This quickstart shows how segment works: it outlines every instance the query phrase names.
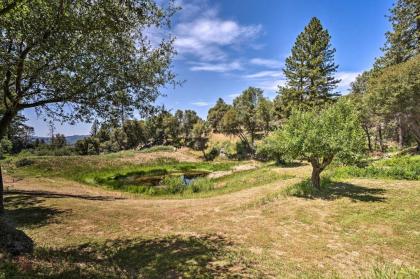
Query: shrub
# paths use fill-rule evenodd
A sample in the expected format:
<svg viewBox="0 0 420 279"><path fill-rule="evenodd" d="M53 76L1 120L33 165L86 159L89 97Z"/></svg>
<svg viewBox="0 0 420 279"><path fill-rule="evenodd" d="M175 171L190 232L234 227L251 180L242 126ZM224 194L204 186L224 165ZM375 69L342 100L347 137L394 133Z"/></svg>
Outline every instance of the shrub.
<svg viewBox="0 0 420 279"><path fill-rule="evenodd" d="M214 189L214 186L211 180L207 178L198 178L192 181L192 182L187 189L191 191L192 193L196 193L201 192L210 191Z"/></svg>
<svg viewBox="0 0 420 279"><path fill-rule="evenodd" d="M34 162L35 161L26 158L22 158L24 159L21 159L15 162L15 166L19 168L19 167L23 167L32 165Z"/></svg>
<svg viewBox="0 0 420 279"><path fill-rule="evenodd" d="M165 191L166 192L173 194L179 193L183 192L186 186L181 176L167 176L162 180L161 184L166 186Z"/></svg>
<svg viewBox="0 0 420 279"><path fill-rule="evenodd" d="M218 155L219 157L220 152L220 151L221 150L216 147L211 147L209 151L207 151L206 159L210 161L214 160Z"/></svg>

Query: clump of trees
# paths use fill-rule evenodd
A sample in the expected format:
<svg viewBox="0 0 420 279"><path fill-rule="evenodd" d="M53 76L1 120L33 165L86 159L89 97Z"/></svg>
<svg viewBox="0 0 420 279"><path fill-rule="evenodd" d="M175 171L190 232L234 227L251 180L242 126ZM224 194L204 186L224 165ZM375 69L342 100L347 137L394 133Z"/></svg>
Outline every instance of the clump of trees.
<svg viewBox="0 0 420 279"><path fill-rule="evenodd" d="M215 106L210 109L209 111L207 120L215 132L220 132L225 134L239 137L247 153L251 154L251 155L255 153L255 140L259 139L273 129L273 123L274 121L272 101L263 96L263 92L261 89L253 87L249 87L233 100L233 105L227 105L220 97Z"/></svg>
<svg viewBox="0 0 420 279"><path fill-rule="evenodd" d="M418 132L420 115L418 108L420 101L418 85L419 77L418 63L420 51L420 25L418 20L420 7L420 2L413 0L398 0L390 11L389 19L393 29L385 34L387 40L383 49L384 55L378 58L372 68L358 76L352 87L351 94L362 113L362 124L370 151L378 150L382 152L386 151L388 142L397 142L400 149L411 145L416 141L418 151L420 147Z"/></svg>
<svg viewBox="0 0 420 279"><path fill-rule="evenodd" d="M195 111L189 110L177 110L174 115L164 108L152 115L141 120L128 119L120 122L114 120L100 124L96 121L93 123L90 136L78 141L75 146L77 152L82 155L94 154L98 154L102 152L115 152L123 150L149 147L159 145L170 145L176 147L185 146L198 149L203 152L206 146L203 141L208 140L208 125L199 117ZM197 133L199 129L202 133Z"/></svg>

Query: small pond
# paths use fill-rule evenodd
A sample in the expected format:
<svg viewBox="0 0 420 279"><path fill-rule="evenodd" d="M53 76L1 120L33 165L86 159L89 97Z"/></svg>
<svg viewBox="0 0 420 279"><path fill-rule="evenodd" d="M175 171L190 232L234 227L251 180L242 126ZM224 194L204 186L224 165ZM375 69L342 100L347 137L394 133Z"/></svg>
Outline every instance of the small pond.
<svg viewBox="0 0 420 279"><path fill-rule="evenodd" d="M161 172L156 171L151 173L142 173L144 172L136 173L131 173L124 175L118 175L109 179L110 180L114 180L115 183L121 186L127 186L125 185L136 186L161 186L164 179L168 177L180 177L185 185L190 185L194 180L198 178L207 176L210 172L204 171L196 171L178 172L168 173L163 171Z"/></svg>

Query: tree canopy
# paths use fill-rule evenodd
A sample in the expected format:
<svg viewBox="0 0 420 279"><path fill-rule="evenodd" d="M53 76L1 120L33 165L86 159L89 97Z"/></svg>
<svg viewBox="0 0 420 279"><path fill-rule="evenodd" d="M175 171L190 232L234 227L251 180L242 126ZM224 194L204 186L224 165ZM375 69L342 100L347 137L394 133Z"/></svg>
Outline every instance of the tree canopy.
<svg viewBox="0 0 420 279"><path fill-rule="evenodd" d="M408 126L420 147L420 59L420 55L417 56L403 63L388 67L378 72L369 79L366 100L367 104L376 112L386 117L391 118L395 115L401 117Z"/></svg>
<svg viewBox="0 0 420 279"><path fill-rule="evenodd" d="M147 28L154 26L163 27L168 24L174 9L171 5L167 8L161 7L152 0L106 1L42 1L24 1L0 17L0 59L1 63L0 76L4 83L2 87L0 102L4 110L0 118L1 136L18 111L28 108L36 108L52 117L70 121L89 120L94 113L104 118L115 103L117 92L126 92L126 104L143 112L149 110L152 103L159 95L159 87L174 81L174 75L169 68L174 51L171 38L163 40L157 44L152 44L147 35Z"/></svg>
<svg viewBox="0 0 420 279"><path fill-rule="evenodd" d="M313 168L312 177L312 183L314 187L320 188L320 173L331 163L334 158L344 162L350 162L355 161L358 155L363 151L365 143L362 131L360 127L359 116L350 103L347 100L343 99L320 112L314 110L306 111L294 110L288 120L283 126L268 137L266 144L271 144L283 158L290 159L298 159L305 160L311 163Z"/></svg>

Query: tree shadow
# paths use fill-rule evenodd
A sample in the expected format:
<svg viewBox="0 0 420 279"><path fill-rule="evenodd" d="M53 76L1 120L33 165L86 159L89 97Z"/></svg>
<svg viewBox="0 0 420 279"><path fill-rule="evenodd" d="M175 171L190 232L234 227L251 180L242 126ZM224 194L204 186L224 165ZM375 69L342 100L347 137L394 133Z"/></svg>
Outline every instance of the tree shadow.
<svg viewBox="0 0 420 279"><path fill-rule="evenodd" d="M34 245L32 239L28 236L22 231L17 229L12 225L8 222L4 216L0 216L0 253L6 253L6 255L17 256L23 254L32 253Z"/></svg>
<svg viewBox="0 0 420 279"><path fill-rule="evenodd" d="M114 240L103 243L86 243L78 246L59 249L38 248L34 257L37 264L33 266L29 274L33 275L33 278L186 278L212 278L216 277L231 278L240 278L249 272L246 265L238 260L229 256L228 248L231 244L222 237L217 235L207 235L186 237L180 236L174 236L163 238L123 240Z"/></svg>
<svg viewBox="0 0 420 279"><path fill-rule="evenodd" d="M22 194L16 195L12 195L8 192L5 196L4 200L6 208L5 211L5 217L15 226L21 228L35 228L43 226L49 223L53 222L56 216L66 213L66 211L60 209L48 207L41 204L46 200L35 196Z"/></svg>
<svg viewBox="0 0 420 279"><path fill-rule="evenodd" d="M297 184L288 189L290 195L309 199L313 199L317 198L327 200L335 200L341 198L348 198L353 201L370 202L383 202L387 199L383 195L387 190L380 188L372 188L356 185L350 183L338 182L331 181L327 179L323 179L322 183L321 190L316 190L311 184L310 179Z"/></svg>
<svg viewBox="0 0 420 279"><path fill-rule="evenodd" d="M325 199L332 200L344 197L351 199L352 201L373 202L383 202L387 199L382 195L386 192L385 189L379 188L370 188L349 183L336 182L330 184L326 190L323 198Z"/></svg>
<svg viewBox="0 0 420 279"><path fill-rule="evenodd" d="M76 194L72 194L60 193L44 191L35 191L15 190L9 190L4 193L9 194L20 194L30 196L48 198L73 198L86 200L97 201L112 201L126 199L122 197L102 196L82 195Z"/></svg>

